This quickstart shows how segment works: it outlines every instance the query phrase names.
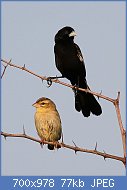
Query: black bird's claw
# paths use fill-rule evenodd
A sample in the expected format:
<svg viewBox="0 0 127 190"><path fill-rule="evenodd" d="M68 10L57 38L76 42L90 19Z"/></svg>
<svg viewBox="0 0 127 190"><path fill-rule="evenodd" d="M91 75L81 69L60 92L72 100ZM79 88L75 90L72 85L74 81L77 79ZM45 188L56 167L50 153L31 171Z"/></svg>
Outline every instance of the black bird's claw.
<svg viewBox="0 0 127 190"><path fill-rule="evenodd" d="M54 79L58 80L58 78L65 78L62 76L54 76L56 77L52 76L54 77L48 77L47 80L48 87L50 87L52 84L52 79Z"/></svg>
<svg viewBox="0 0 127 190"><path fill-rule="evenodd" d="M78 90L78 86L75 84L73 90L76 97Z"/></svg>
<svg viewBox="0 0 127 190"><path fill-rule="evenodd" d="M52 84L52 80L51 79L53 78L49 77L48 76L47 81L48 86L49 88Z"/></svg>

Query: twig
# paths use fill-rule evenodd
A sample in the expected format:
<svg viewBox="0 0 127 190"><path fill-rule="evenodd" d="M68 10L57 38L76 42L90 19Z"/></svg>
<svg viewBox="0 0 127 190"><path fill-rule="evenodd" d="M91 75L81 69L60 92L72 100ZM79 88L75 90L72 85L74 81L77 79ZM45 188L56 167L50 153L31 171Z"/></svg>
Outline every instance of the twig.
<svg viewBox="0 0 127 190"><path fill-rule="evenodd" d="M95 150L86 149L78 147L77 147L75 143L73 141L74 145L74 146L69 145L62 142L61 143L59 142L56 144L62 147L61 148L63 147L75 151L76 154L77 151L82 152L89 153L101 156L105 159L108 158L120 161L125 165L126 164L126 160L125 158L110 154L104 153L106 152L101 152L94 149ZM5 137L18 137L25 138L31 140L40 144L42 144L42 141L37 139L35 139L35 138L23 133L24 134L11 134L3 132L1 132L1 135ZM48 144L55 145L55 142L53 142L43 141L43 144Z"/></svg>

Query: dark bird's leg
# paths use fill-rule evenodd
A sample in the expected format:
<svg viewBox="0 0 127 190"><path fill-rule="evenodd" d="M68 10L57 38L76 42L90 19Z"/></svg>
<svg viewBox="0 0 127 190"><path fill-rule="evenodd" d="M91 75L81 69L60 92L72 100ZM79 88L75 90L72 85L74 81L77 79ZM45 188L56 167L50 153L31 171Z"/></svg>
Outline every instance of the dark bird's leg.
<svg viewBox="0 0 127 190"><path fill-rule="evenodd" d="M79 94L81 92L78 91L79 85L79 76L78 79L77 85L75 84L76 85L72 85L74 86L73 90L75 97L75 108L79 113L81 111L81 107L80 103ZM72 84L73 84L73 83L72 82Z"/></svg>
<svg viewBox="0 0 127 190"><path fill-rule="evenodd" d="M52 77L48 77L48 79L55 79L64 78L64 76L50 76Z"/></svg>
<svg viewBox="0 0 127 190"><path fill-rule="evenodd" d="M48 87L50 87L52 84L52 79L65 78L62 76L54 76L52 77L48 77L47 80Z"/></svg>

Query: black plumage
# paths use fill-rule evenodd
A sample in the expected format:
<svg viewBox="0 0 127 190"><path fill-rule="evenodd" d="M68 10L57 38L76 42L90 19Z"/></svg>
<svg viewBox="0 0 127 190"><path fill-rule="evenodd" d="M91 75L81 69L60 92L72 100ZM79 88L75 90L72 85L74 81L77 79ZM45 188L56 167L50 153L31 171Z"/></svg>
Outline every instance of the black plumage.
<svg viewBox="0 0 127 190"><path fill-rule="evenodd" d="M61 72L62 76L68 78L66 79L70 80L71 84L85 89L89 88L87 84L86 77L86 71L84 62L82 54L80 49L78 45L74 43L74 37L76 34L73 28L67 26L59 30L55 36L55 44L54 49L55 57L55 61L57 69ZM101 106L99 104L96 99L92 94L84 92L79 91L75 91L75 109L78 111L82 111L84 117L89 117L91 112L97 116L101 114L102 112Z"/></svg>

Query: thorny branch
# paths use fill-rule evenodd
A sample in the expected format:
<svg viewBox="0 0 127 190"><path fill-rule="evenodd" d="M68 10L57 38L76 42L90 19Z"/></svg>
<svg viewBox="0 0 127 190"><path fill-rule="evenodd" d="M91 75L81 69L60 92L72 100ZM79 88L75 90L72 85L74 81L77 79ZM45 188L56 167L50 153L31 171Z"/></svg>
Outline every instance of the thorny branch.
<svg viewBox="0 0 127 190"><path fill-rule="evenodd" d="M95 149L92 150L78 147L73 141L74 146L69 145L64 143L65 142L57 142L57 146L58 145L59 145L64 148L70 149L75 151L76 154L79 150L79 152L84 152L98 155L103 157L105 161L106 157L107 158L113 159L121 161L125 166L126 163L126 159L122 157L117 156L109 154L108 154L104 152L97 151L97 144L95 148ZM12 134L1 132L1 135L5 137L5 138L10 137L19 137L28 139L34 141L38 143L40 143L41 146L42 142L42 141L34 138L28 135L27 136L25 132L25 135L23 131L23 134ZM54 142L43 141L43 145L44 144L47 144L56 145L56 143Z"/></svg>
<svg viewBox="0 0 127 190"><path fill-rule="evenodd" d="M65 83L57 79L57 76L56 79L50 79L52 82L58 83L67 87L74 89L76 88L76 90L87 92L97 96L98 97L102 98L113 103L115 102L115 100L106 96L102 95L101 93L97 93L92 91L88 89L79 88L70 84ZM39 75L30 70L25 67L25 65L22 66L22 67L11 63L6 61L7 60L3 60L3 58L1 61L6 64L12 67L14 67L21 70L28 72L28 73L33 75L41 79L41 80L45 80L47 81L49 80L49 77Z"/></svg>
<svg viewBox="0 0 127 190"><path fill-rule="evenodd" d="M112 159L121 158L116 160L121 160L125 165L126 163L126 131L123 127L121 116L120 110L119 106L120 92L118 92L118 95L116 99L113 99L99 93L94 92L89 89L85 89L79 88L63 82L57 79L57 78L55 79L50 79L51 81L65 86L74 89L76 88L76 90L83 91L90 93L98 97L106 100L112 103L115 107L118 121L121 134L122 138L123 148L124 155L123 158L114 156L112 155L107 154L96 151L96 147L94 151L91 150L89 153L92 153L100 155L104 157L104 155L106 155L110 156L105 158L114 158ZM26 68L24 64L23 67L16 65L11 63L11 59L9 62L5 60L1 59L3 60L0 61L7 65L6 66L4 69L4 71L1 77L2 78L5 73L6 68L7 66L14 67L16 68L24 71L39 78L43 81L44 80L49 80L49 77L41 76ZM73 149L74 147L67 145L63 144L65 143L60 144L65 146L63 147L69 148L75 150L75 152L76 152L78 148L78 152L79 151L83 150L75 146L75 149ZM82 149L86 151L82 151L84 152L87 152L86 149ZM125 161L122 161L123 160Z"/></svg>

